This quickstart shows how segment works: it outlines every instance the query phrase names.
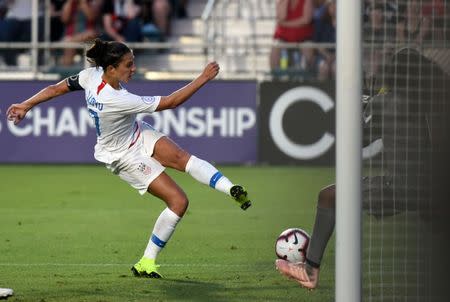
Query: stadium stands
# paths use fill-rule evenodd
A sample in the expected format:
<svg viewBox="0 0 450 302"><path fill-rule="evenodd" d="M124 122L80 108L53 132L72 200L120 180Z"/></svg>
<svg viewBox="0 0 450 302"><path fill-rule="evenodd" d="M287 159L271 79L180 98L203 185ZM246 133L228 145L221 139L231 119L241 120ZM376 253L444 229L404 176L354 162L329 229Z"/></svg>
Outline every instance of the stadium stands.
<svg viewBox="0 0 450 302"><path fill-rule="evenodd" d="M129 43L136 51L136 61L138 68L138 77L150 79L186 79L191 78L193 73L199 72L207 61L216 60L221 64L221 73L219 78L226 79L266 79L271 77L269 62L269 56L273 41L273 34L276 22L275 17L275 0L250 0L246 1L232 0L188 0L187 5L187 16L183 18L173 16L171 20L171 33L164 42L158 42L147 38L141 43ZM17 66L7 66L0 57L0 79L56 79L75 72L84 67L81 54L84 46L76 43L70 44L61 42L43 43L36 42L37 47L44 50L44 60L33 51L32 44L27 42L16 44L6 41L0 41L0 48L15 48L27 50L18 55ZM438 45L427 46L423 45L423 51L426 56L439 63L445 71L450 72L450 54L446 48ZM75 64L71 66L59 66L57 57L68 47L77 47L79 55L75 57ZM39 56L41 64L38 68L35 63ZM50 0L32 0L38 2L50 2ZM289 47L303 47L295 44Z"/></svg>

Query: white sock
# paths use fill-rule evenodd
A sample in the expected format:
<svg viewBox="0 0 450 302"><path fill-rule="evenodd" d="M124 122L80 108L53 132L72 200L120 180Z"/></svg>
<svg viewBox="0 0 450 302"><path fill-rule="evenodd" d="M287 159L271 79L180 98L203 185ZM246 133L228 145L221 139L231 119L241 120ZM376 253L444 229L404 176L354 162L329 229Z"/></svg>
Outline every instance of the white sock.
<svg viewBox="0 0 450 302"><path fill-rule="evenodd" d="M150 239L144 253L144 257L152 259L155 259L156 257L168 241L175 230L177 224L181 218L168 208L162 211L158 218L156 222Z"/></svg>
<svg viewBox="0 0 450 302"><path fill-rule="evenodd" d="M186 172L190 174L193 178L202 183L208 185L213 188L226 194L230 195L230 190L233 185L228 178L222 175L216 168L206 161L200 159L193 155L192 154L186 165Z"/></svg>

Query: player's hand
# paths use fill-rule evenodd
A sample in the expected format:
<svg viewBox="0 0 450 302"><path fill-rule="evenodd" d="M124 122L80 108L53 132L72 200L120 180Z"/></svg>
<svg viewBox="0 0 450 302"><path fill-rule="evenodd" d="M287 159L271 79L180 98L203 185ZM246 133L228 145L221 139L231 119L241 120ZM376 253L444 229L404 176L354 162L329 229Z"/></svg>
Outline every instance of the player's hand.
<svg viewBox="0 0 450 302"><path fill-rule="evenodd" d="M7 117L7 119L14 122L14 124L18 124L24 118L27 113L29 109L25 104L12 104L8 109L6 113Z"/></svg>
<svg viewBox="0 0 450 302"><path fill-rule="evenodd" d="M202 77L203 76L207 78L207 80L211 80L215 78L217 75L220 69L220 68L217 62L214 61L207 64L202 73Z"/></svg>

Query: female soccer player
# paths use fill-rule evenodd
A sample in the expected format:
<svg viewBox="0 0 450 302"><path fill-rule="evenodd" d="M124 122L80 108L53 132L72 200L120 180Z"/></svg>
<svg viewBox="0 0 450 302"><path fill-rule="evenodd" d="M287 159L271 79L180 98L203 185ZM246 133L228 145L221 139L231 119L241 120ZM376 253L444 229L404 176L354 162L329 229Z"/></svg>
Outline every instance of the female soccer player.
<svg viewBox="0 0 450 302"><path fill-rule="evenodd" d="M205 84L216 77L220 69L216 62L209 63L198 77L182 88L167 96L138 96L127 91L122 85L130 80L136 69L133 52L124 44L119 42L107 42L97 39L86 54L89 62L95 65L54 85L50 85L20 104L12 104L7 111L8 118L16 124L23 120L28 111L38 104L75 90L84 90L88 109L96 127L97 139L94 156L115 174L127 182L141 194L148 192L164 201L168 207L158 217L143 256L132 268L134 275L155 278L161 278L154 260L172 235L177 224L186 211L188 204L188 198L181 188L164 171L165 167L187 172L195 179L233 197L244 211L251 203L243 186L233 184L214 167L209 163L188 153L163 134L157 131L148 124L136 119L136 114L144 112L150 113L178 107L186 101Z"/></svg>

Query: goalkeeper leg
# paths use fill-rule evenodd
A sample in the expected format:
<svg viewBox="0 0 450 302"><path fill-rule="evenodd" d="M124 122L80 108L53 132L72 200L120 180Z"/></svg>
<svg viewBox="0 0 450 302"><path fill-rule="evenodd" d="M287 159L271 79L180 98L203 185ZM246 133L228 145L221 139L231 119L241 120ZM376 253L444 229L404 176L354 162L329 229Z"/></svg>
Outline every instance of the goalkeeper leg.
<svg viewBox="0 0 450 302"><path fill-rule="evenodd" d="M276 268L283 274L298 281L302 286L309 289L313 289L317 287L319 278L320 267L323 255L330 238L333 232L335 224L335 185L331 185L322 189L319 194L315 221L313 231L308 248L305 263L295 264L280 259L276 261Z"/></svg>

